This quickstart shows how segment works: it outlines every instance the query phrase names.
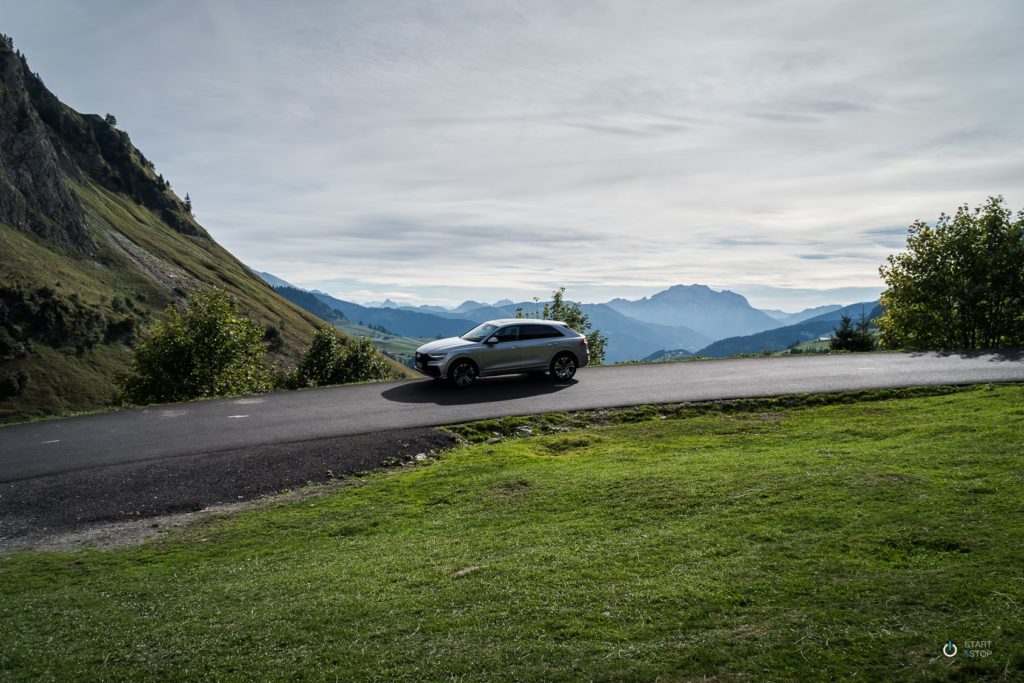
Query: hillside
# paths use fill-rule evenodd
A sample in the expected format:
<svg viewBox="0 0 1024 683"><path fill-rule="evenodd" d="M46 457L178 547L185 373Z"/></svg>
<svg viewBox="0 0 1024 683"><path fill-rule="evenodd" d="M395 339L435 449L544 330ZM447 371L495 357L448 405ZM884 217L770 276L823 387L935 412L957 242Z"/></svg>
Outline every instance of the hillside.
<svg viewBox="0 0 1024 683"><path fill-rule="evenodd" d="M342 312L332 308L323 302L310 292L290 286L274 286L275 291L286 299L319 318L332 324L348 321Z"/></svg>
<svg viewBox="0 0 1024 683"><path fill-rule="evenodd" d="M857 303L830 311L799 323L744 336L740 336L719 340L700 350L696 355L718 358L739 354L761 353L766 350L775 351L784 349L796 342L804 342L830 335L837 326L843 314L850 315L854 320L858 320L863 312L868 319L874 319L881 315L882 311L878 301Z"/></svg>
<svg viewBox="0 0 1024 683"><path fill-rule="evenodd" d="M143 330L159 318L168 304L180 302L190 288L221 287L237 300L242 311L281 333L280 361L306 347L319 320L278 295L210 237L127 134L96 115L80 114L58 101L5 36L0 39L0 337L0 421L102 408L114 397L116 376L127 369L133 344Z"/></svg>
<svg viewBox="0 0 1024 683"><path fill-rule="evenodd" d="M621 313L644 322L676 327L683 326L699 333L710 340L753 333L782 326L781 322L766 313L752 307L745 297L730 291L716 291L704 285L676 285L649 297L634 301L618 298L608 302L609 306Z"/></svg>
<svg viewBox="0 0 1024 683"><path fill-rule="evenodd" d="M830 304L807 308L795 313L790 313L775 309L758 309L780 322L783 325L792 325L841 308L839 304Z"/></svg>
<svg viewBox="0 0 1024 683"><path fill-rule="evenodd" d="M786 325L792 325L839 310L842 306L835 304L829 304L805 309L799 312L791 314L778 320Z"/></svg>

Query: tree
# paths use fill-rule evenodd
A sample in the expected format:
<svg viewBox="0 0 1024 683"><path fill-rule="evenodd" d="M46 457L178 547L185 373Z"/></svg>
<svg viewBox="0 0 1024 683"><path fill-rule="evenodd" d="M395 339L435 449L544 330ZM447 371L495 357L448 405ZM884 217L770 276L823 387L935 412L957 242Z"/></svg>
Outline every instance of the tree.
<svg viewBox="0 0 1024 683"><path fill-rule="evenodd" d="M105 123L111 127L116 129L118 122L115 116L109 113L107 113L104 118Z"/></svg>
<svg viewBox="0 0 1024 683"><path fill-rule="evenodd" d="M875 349L875 340L870 328L869 323L862 310L860 319L855 325L850 315L844 313L841 317L840 326L834 329L830 346L830 350L837 350L858 352L871 351Z"/></svg>
<svg viewBox="0 0 1024 683"><path fill-rule="evenodd" d="M587 337L590 364L600 364L604 361L607 338L600 334L600 330L591 330L591 324L588 317L581 309L578 303L564 301L565 286L552 293L552 302L544 304L540 313L541 318L564 322L571 328L583 334ZM531 316L525 313L520 307L516 312L516 318L526 318ZM535 296L534 301L540 303Z"/></svg>
<svg viewBox="0 0 1024 683"><path fill-rule="evenodd" d="M136 347L130 374L122 380L122 392L129 401L140 404L189 400L194 398L234 395L266 391L269 387L270 370L261 362L266 350L263 343L264 327L238 313L237 303L221 290L199 290L190 294L184 312L180 312L173 306L168 307L165 319L154 326L146 339Z"/></svg>
<svg viewBox="0 0 1024 683"><path fill-rule="evenodd" d="M387 364L378 354L368 338L360 338L352 340L341 340L333 329L320 328L315 333L309 348L297 365L292 384L298 387L312 387L363 381L377 381L390 379L391 371Z"/></svg>
<svg viewBox="0 0 1024 683"><path fill-rule="evenodd" d="M878 322L883 345L891 348L924 349L971 349L1024 345L1024 211L1018 213L1015 220L1001 196L989 198L983 206L971 210L967 205L960 206L952 217L942 213L933 228L921 220L910 225L905 252L889 256L880 273L887 286L880 299L885 312Z"/></svg>
<svg viewBox="0 0 1024 683"><path fill-rule="evenodd" d="M188 193L187 192L184 201L184 205L187 212L192 216L193 210L192 202Z"/></svg>

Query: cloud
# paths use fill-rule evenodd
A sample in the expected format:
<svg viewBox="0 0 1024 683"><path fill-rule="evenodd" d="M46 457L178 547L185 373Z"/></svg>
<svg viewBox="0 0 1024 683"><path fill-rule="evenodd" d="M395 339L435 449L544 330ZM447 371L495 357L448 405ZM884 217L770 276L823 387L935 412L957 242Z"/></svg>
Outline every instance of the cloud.
<svg viewBox="0 0 1024 683"><path fill-rule="evenodd" d="M813 291L824 297L879 287L877 266L904 242L906 225L1001 192L1013 207L1024 206L1024 127L1019 74L1024 67L1017 29L1024 19L1024 5L1011 0L972 5L956 2L834 2L660 3L603 2L304 3L302 11L270 2L188 2L174 7L107 0L82 11L77 3L40 0L7 8L6 28L56 94L83 111L112 112L178 191L191 193L198 217L219 241L250 265L300 283L453 298L540 296L560 282L574 282L574 298L648 294L678 282L702 282L779 298L763 304L784 307Z"/></svg>

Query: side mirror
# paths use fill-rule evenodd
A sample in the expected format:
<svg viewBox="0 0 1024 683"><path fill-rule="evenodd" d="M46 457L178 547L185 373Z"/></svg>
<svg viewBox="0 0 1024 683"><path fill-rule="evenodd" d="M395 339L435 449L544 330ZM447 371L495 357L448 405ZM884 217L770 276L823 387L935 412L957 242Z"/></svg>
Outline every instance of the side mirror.
<svg viewBox="0 0 1024 683"><path fill-rule="evenodd" d="M494 336L492 336L488 338L482 342L486 345L491 345L495 344L499 342L498 338Z"/></svg>

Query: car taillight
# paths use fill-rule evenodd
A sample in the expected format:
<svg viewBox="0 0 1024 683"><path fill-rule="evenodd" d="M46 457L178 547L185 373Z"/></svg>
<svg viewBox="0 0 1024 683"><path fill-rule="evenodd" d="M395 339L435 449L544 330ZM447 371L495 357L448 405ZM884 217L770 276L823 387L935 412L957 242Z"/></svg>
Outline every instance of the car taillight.
<svg viewBox="0 0 1024 683"><path fill-rule="evenodd" d="M588 344L587 338L586 337L582 337L581 340L581 346L582 346L586 347Z"/></svg>

